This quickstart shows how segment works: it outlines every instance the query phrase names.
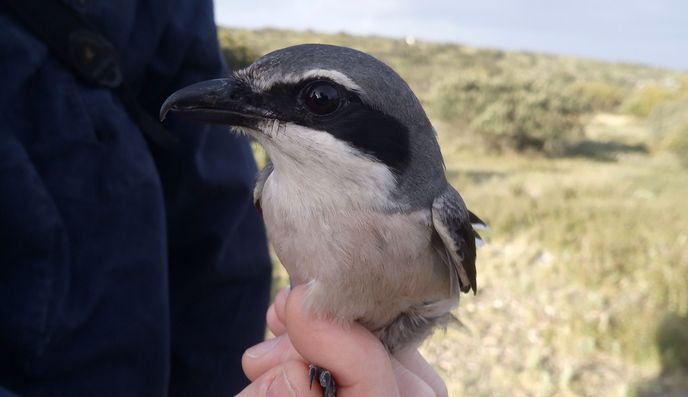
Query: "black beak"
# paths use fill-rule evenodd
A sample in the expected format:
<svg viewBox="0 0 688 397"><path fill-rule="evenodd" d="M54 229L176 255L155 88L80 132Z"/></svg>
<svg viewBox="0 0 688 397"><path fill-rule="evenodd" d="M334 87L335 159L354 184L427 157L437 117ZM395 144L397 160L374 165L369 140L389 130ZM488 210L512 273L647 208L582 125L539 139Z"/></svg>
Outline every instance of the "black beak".
<svg viewBox="0 0 688 397"><path fill-rule="evenodd" d="M170 95L160 108L160 121L164 120L169 112L174 112L184 118L208 123L242 127L255 128L258 122L266 118L266 112L255 105L256 101L254 93L234 78L228 78L203 81L184 88Z"/></svg>

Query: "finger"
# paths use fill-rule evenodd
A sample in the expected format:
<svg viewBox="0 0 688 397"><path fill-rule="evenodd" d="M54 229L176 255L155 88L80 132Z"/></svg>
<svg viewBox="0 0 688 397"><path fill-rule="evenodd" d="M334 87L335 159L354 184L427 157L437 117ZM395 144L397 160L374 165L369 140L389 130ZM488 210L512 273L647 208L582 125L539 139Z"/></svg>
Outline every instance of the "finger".
<svg viewBox="0 0 688 397"><path fill-rule="evenodd" d="M448 396L448 391L444 382L434 369L416 349L407 349L393 354L399 363L422 380L426 384L431 387L437 397L444 397ZM399 390L403 390L401 386Z"/></svg>
<svg viewBox="0 0 688 397"><path fill-rule="evenodd" d="M400 391L401 397L432 397L439 396L430 385L429 385L418 376L407 368L394 358L392 358L392 365L398 386Z"/></svg>
<svg viewBox="0 0 688 397"><path fill-rule="evenodd" d="M288 286L281 289L275 297L273 304L269 308L267 314L267 322L269 330L275 335L280 335L287 331L284 322L284 309L289 291L289 287Z"/></svg>
<svg viewBox="0 0 688 397"><path fill-rule="evenodd" d="M287 335L281 335L265 341L246 350L242 357L242 367L247 377L253 381L267 372L272 368L291 360L303 360L293 347Z"/></svg>
<svg viewBox="0 0 688 397"><path fill-rule="evenodd" d="M269 306L266 316L267 324L269 330L273 335L278 336L283 334L287 331L285 325L281 322L277 316L275 308L274 303Z"/></svg>
<svg viewBox="0 0 688 397"><path fill-rule="evenodd" d="M308 374L308 368L306 364L300 361L288 361L273 368L254 381L241 392L236 397L263 397L267 396L274 397L322 397L322 391L315 381L311 389Z"/></svg>
<svg viewBox="0 0 688 397"><path fill-rule="evenodd" d="M307 362L329 370L336 380L340 397L366 395L377 395L392 396L399 395L391 362L385 349L376 337L358 323L342 324L306 313L304 309L305 287L292 288L288 296L285 310L288 335L295 349Z"/></svg>

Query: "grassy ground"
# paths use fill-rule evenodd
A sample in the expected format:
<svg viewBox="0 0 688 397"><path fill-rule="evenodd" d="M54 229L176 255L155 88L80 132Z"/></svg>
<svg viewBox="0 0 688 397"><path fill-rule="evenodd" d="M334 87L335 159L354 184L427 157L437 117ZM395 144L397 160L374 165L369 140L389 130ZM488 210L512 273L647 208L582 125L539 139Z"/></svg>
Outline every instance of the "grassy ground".
<svg viewBox="0 0 688 397"><path fill-rule="evenodd" d="M669 395L651 393L658 385L652 379L658 372L657 328L665 317L688 310L688 211L684 201L688 194L688 175L675 158L664 154L654 155L634 148L635 133L643 129L632 120L623 122L630 135L625 137L610 120L618 123L618 117L601 117L587 128L593 137L603 129L615 130L615 139L590 140L592 156L555 159L534 158L526 156L492 156L471 154L465 144L442 135L448 174L474 211L484 216L492 226L488 244L479 253L480 292L477 297L465 296L457 314L466 327L451 327L425 344L424 352L443 373L453 395L494 396L586 396ZM688 381L680 376L661 380L688 396ZM674 340L673 350L685 340Z"/></svg>
<svg viewBox="0 0 688 397"><path fill-rule="evenodd" d="M437 332L421 349L446 380L452 396L688 396L688 377L681 369L688 369L688 172L676 155L659 150L653 132L644 119L618 113L615 108L603 113L596 109L584 118L584 133L564 155L556 158L533 154L491 154L476 143L476 135L461 133L461 126L442 116L436 95L451 76L441 74L453 66L455 74L464 69L487 70L494 68L558 75L567 74L603 82L604 93L610 87L629 94L638 81L662 82L673 77L668 71L522 53L505 53L458 46L421 44L413 50L398 40L309 33L231 31L220 34L234 37L258 55L283 46L305 42L328 42L352 46L373 52L399 70L422 100L438 132L450 179L474 212L490 223L492 230L487 236L488 244L478 252L478 296L464 296L456 315L464 325ZM276 286L287 282L283 269L275 268Z"/></svg>

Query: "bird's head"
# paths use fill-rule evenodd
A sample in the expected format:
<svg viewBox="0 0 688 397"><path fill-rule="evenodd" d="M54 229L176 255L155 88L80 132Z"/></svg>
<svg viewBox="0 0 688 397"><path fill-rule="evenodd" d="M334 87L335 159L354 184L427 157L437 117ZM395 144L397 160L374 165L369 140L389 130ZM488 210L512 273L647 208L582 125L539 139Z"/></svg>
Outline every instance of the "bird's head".
<svg viewBox="0 0 688 397"><path fill-rule="evenodd" d="M177 91L166 100L161 109L161 120L171 111L189 119L235 127L254 137L266 148L277 172L280 168L301 169L301 176L308 177L317 171L350 179L371 172L388 173L392 186L409 205L418 200L426 202L425 195L444 179L442 159L433 129L419 101L404 80L386 64L367 54L353 49L329 45L305 44L286 48L267 54L248 67L227 78L201 82Z"/></svg>

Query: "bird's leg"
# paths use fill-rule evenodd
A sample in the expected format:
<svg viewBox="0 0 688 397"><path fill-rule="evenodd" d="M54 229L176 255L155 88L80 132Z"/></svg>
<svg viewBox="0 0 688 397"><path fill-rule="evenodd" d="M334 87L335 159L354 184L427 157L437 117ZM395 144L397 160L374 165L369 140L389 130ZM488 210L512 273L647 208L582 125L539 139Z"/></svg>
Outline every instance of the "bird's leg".
<svg viewBox="0 0 688 397"><path fill-rule="evenodd" d="M323 390L323 397L336 397L336 385L334 379L329 371L312 364L309 366L309 370L310 386L312 386L313 380L317 378L319 383Z"/></svg>

